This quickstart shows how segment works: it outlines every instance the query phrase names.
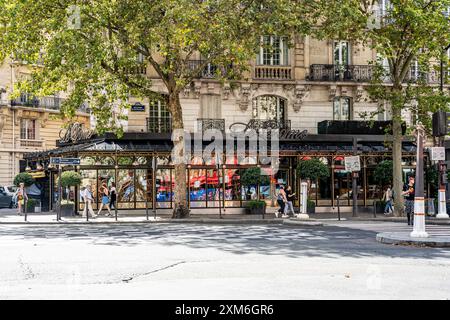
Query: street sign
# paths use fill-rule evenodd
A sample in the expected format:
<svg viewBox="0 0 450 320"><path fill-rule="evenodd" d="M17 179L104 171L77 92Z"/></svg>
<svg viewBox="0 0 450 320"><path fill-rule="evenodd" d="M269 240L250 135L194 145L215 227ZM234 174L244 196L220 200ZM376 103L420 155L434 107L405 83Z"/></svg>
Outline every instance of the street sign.
<svg viewBox="0 0 450 320"><path fill-rule="evenodd" d="M59 157L51 157L50 160L50 164L57 165L55 164L60 164L60 162L61 158Z"/></svg>
<svg viewBox="0 0 450 320"><path fill-rule="evenodd" d="M131 106L131 111L136 112L145 112L145 105L142 104L138 102L136 103L135 104Z"/></svg>
<svg viewBox="0 0 450 320"><path fill-rule="evenodd" d="M345 163L345 170L349 172L361 171L360 161L360 157L358 156L348 156L350 157L345 157L344 161Z"/></svg>
<svg viewBox="0 0 450 320"><path fill-rule="evenodd" d="M432 147L431 150L431 160L434 161L445 161L445 147Z"/></svg>
<svg viewBox="0 0 450 320"><path fill-rule="evenodd" d="M50 164L57 165L80 165L80 162L81 164L80 158L67 158L55 157L51 157L50 160Z"/></svg>

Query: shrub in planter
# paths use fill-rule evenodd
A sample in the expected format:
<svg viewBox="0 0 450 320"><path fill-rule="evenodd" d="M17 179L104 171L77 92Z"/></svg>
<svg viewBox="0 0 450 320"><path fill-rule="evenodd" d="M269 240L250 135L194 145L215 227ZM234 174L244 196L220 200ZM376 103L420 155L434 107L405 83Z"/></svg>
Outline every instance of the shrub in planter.
<svg viewBox="0 0 450 320"><path fill-rule="evenodd" d="M78 186L81 184L82 180L81 175L78 173L74 171L66 171L61 174L61 186L64 188L69 188L72 186ZM74 201L64 200L61 203L61 216L72 216L74 213Z"/></svg>
<svg viewBox="0 0 450 320"><path fill-rule="evenodd" d="M384 213L384 210L386 205L386 201L380 200L379 200L375 202L375 212L378 213Z"/></svg>
<svg viewBox="0 0 450 320"><path fill-rule="evenodd" d="M261 215L266 213L266 205L265 201L259 200L252 200L247 203L247 213L252 214L261 214Z"/></svg>
<svg viewBox="0 0 450 320"><path fill-rule="evenodd" d="M28 187L34 184L35 180L34 179L29 173L23 172L18 174L17 174L14 179L14 185L18 187L19 187L20 183L24 183L24 187Z"/></svg>
<svg viewBox="0 0 450 320"><path fill-rule="evenodd" d="M28 198L26 208L27 206L27 212L29 212L30 213L35 211L35 208L38 203L38 201L34 199L30 198Z"/></svg>
<svg viewBox="0 0 450 320"><path fill-rule="evenodd" d="M315 202L313 201L308 199L307 202L307 213L315 213Z"/></svg>

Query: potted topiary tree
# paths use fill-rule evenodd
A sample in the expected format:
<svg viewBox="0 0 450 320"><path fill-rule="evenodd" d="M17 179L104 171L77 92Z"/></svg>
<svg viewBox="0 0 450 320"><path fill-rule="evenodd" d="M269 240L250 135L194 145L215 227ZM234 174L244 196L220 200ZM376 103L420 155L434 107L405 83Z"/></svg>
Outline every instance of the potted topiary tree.
<svg viewBox="0 0 450 320"><path fill-rule="evenodd" d="M375 209L376 213L384 213L386 202L382 200L384 187L392 183L393 175L392 177L393 169L393 160L384 160L379 163L375 168L373 176L374 180L378 185L381 191L379 200L375 202Z"/></svg>
<svg viewBox="0 0 450 320"><path fill-rule="evenodd" d="M255 187L257 191L261 185L270 183L270 179L268 175L263 175L260 167L256 167L246 169L241 177L241 185L248 188ZM259 192L257 192L257 199L251 199L247 204L247 213L252 214L260 214L264 215L266 212L266 205L265 201L259 199Z"/></svg>
<svg viewBox="0 0 450 320"><path fill-rule="evenodd" d="M304 160L300 161L297 166L297 174L300 179L307 180L308 184L308 198L310 198L311 182L321 179L329 177L330 173L328 166L320 160L316 158L312 158L314 159ZM307 203L307 213L315 213L315 203L309 200Z"/></svg>
<svg viewBox="0 0 450 320"><path fill-rule="evenodd" d="M73 216L75 211L74 205L75 203L74 199L72 200L69 195L70 194L70 187L74 187L80 185L82 181L80 174L74 171L66 171L61 174L61 184L62 188L66 188L69 189L69 191L67 195L67 199L61 201L61 216Z"/></svg>

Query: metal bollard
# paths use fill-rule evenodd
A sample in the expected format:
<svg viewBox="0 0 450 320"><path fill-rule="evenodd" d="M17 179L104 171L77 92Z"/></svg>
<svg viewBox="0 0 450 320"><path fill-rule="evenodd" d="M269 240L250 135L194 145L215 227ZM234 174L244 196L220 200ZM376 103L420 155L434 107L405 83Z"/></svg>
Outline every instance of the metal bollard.
<svg viewBox="0 0 450 320"><path fill-rule="evenodd" d="M26 199L24 199L24 208L23 206L24 213L24 217L26 223L27 220L27 206L28 200Z"/></svg>
<svg viewBox="0 0 450 320"><path fill-rule="evenodd" d="M376 201L374 201L373 204L373 214L374 218L378 217L376 215Z"/></svg>
<svg viewBox="0 0 450 320"><path fill-rule="evenodd" d="M340 210L340 200L339 196L335 197L337 198L337 202L338 214L338 221L341 221Z"/></svg>
<svg viewBox="0 0 450 320"><path fill-rule="evenodd" d="M115 216L115 221L118 221L118 215L117 204L117 200L114 204Z"/></svg>
<svg viewBox="0 0 450 320"><path fill-rule="evenodd" d="M146 215L146 219L148 222L149 218L148 203L148 201L146 198L145 205Z"/></svg>
<svg viewBox="0 0 450 320"><path fill-rule="evenodd" d="M89 219L89 213L88 202L86 199L85 204L86 216L86 220L88 223Z"/></svg>

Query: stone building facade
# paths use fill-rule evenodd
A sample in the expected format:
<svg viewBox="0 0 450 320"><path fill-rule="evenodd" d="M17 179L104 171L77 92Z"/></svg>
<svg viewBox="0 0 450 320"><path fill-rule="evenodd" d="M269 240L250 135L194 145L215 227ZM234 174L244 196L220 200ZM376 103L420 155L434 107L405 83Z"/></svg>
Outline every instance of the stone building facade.
<svg viewBox="0 0 450 320"><path fill-rule="evenodd" d="M11 95L14 89L15 84L20 78L29 76L30 72L28 67L24 64L7 61L0 68L0 185L11 185L16 174L25 169L20 167L26 166L26 162L21 161L25 153L53 149L56 147L56 142L59 138L59 134L62 127L67 121L61 117L59 110L64 98L62 94L49 97L35 97L23 93L18 97L13 99ZM89 113L85 110L80 109L75 120L89 127L90 119Z"/></svg>

